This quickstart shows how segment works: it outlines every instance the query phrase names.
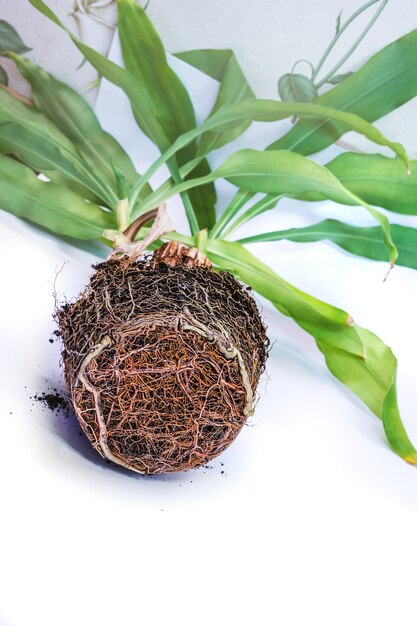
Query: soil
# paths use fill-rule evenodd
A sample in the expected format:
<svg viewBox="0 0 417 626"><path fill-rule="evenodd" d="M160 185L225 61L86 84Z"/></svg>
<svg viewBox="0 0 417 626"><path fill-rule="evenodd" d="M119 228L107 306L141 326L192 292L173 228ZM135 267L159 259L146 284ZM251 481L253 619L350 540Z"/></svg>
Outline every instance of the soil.
<svg viewBox="0 0 417 626"><path fill-rule="evenodd" d="M33 400L42 404L50 410L55 412L66 411L69 409L69 405L66 399L60 394L56 388L39 393L37 393L30 397Z"/></svg>
<svg viewBox="0 0 417 626"><path fill-rule="evenodd" d="M231 444L255 408L257 383L264 368L268 347L264 326L255 303L249 293L228 272L216 272L208 267L189 265L190 252L183 263L174 255L175 265L166 254L160 261L150 258L140 261L115 256L98 266L87 288L75 302L65 304L56 314L63 347L62 355L69 394L82 429L96 450L105 458L136 472L151 474L175 472L201 466L212 469L207 463ZM56 391L35 397L54 411L63 399Z"/></svg>

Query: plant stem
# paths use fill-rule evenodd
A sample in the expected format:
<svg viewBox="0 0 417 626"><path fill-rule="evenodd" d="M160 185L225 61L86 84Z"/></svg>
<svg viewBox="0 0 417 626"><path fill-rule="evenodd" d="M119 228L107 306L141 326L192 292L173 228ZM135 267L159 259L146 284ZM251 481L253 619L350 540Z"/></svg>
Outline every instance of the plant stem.
<svg viewBox="0 0 417 626"><path fill-rule="evenodd" d="M212 174L208 174L207 176L180 182L179 184L172 186L167 186L165 182L161 187L146 197L145 201L140 208L140 213L136 212L131 218L135 218L142 214L166 201L177 193L181 195L190 189L212 182L218 178ZM197 221L196 219L193 225L195 235L199 229ZM193 220L193 214L195 219L195 216L192 208L189 216L189 220Z"/></svg>
<svg viewBox="0 0 417 626"><path fill-rule="evenodd" d="M311 77L311 80L314 81L327 58L337 42L350 24L363 12L368 8L374 4L375 4L381 0L371 0L361 7L351 15L351 17L347 19L345 23L341 26L332 39L326 49L318 63Z"/></svg>
<svg viewBox="0 0 417 626"><path fill-rule="evenodd" d="M299 60L295 62L292 68L291 73L294 73L294 71L297 65L301 63L306 63L310 68L312 72L312 76L313 76L315 71L314 68L314 67L311 62L305 59L299 59Z"/></svg>
<svg viewBox="0 0 417 626"><path fill-rule="evenodd" d="M191 232L193 236L199 231L199 226L189 195L185 192L181 192L180 194L185 210L186 214L189 224Z"/></svg>
<svg viewBox="0 0 417 626"><path fill-rule="evenodd" d="M234 222L227 227L221 235L225 239L248 221L268 210L274 208L283 195L267 195L250 207Z"/></svg>
<svg viewBox="0 0 417 626"><path fill-rule="evenodd" d="M128 227L129 223L129 204L127 199L122 199L117 202L116 209L116 214L118 227L120 231L124 231Z"/></svg>
<svg viewBox="0 0 417 626"><path fill-rule="evenodd" d="M215 225L210 232L210 238L214 239L219 237L224 229L229 223L234 216L254 194L250 191L238 190L225 210Z"/></svg>
<svg viewBox="0 0 417 626"><path fill-rule="evenodd" d="M324 85L339 69L347 60L355 50L361 42L376 21L388 2L388 0L382 0L381 4L375 14L357 39L338 63L327 73L325 77L316 84L316 88L318 89ZM370 6L381 0L372 0L356 11L341 28L335 37L333 43L326 55L327 56L331 49L347 26L361 13ZM315 76L317 75L317 68L316 69ZM318 69L321 66L319 62Z"/></svg>

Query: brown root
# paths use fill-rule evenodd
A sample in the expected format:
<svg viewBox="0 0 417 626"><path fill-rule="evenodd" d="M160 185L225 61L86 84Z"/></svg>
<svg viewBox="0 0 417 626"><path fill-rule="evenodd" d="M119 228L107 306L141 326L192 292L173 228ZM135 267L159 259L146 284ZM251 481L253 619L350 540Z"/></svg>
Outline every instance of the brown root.
<svg viewBox="0 0 417 626"><path fill-rule="evenodd" d="M84 431L97 451L104 457L134 471L151 474L178 471L202 465L225 450L235 438L253 410L256 387L266 359L267 345L265 330L252 297L229 273L213 271L198 254L179 248L185 263L172 264L172 244L150 259L136 262L127 257L113 258L99 265L88 286L75 303L64 305L56 314L64 346L63 355L66 379L76 414ZM194 254L195 265L187 267Z"/></svg>

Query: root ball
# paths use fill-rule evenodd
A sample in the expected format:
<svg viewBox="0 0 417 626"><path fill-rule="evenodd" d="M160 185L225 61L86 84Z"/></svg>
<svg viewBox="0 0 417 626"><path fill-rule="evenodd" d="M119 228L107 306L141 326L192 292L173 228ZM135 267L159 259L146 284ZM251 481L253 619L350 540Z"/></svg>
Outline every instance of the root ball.
<svg viewBox="0 0 417 626"><path fill-rule="evenodd" d="M156 252L153 258L138 261L127 256L113 257L97 266L88 286L75 302L64 305L56 314L63 345L63 360L67 385L75 412L83 430L96 450L104 457L120 465L143 474L174 472L199 466L214 458L231 444L253 411L256 388L267 357L267 342L264 326L253 298L229 273L213 271L204 257L192 249L170 244Z"/></svg>

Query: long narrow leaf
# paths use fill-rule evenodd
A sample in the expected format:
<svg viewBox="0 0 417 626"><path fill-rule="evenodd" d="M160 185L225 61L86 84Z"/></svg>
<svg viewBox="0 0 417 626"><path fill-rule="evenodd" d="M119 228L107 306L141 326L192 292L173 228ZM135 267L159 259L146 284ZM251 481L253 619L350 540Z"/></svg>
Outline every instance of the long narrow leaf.
<svg viewBox="0 0 417 626"><path fill-rule="evenodd" d="M114 215L103 210L98 206L87 202L70 190L53 183L40 181L32 170L10 158L0 155L0 208L17 216L25 218L40 225L57 234L83 239L101 238L104 230L115 226Z"/></svg>
<svg viewBox="0 0 417 626"><path fill-rule="evenodd" d="M397 255L397 251L392 239L389 222L386 217L371 207L362 202L360 198L355 196L342 185L339 180L325 168L308 159L302 158L298 154L287 151L262 152L251 150L243 150L232 155L214 173L221 176L236 186L254 192L263 192L273 196L280 195L297 196L304 193L313 193L320 187L319 195L343 204L362 204L373 216L381 224L384 235L384 243L389 250L391 263L395 262Z"/></svg>
<svg viewBox="0 0 417 626"><path fill-rule="evenodd" d="M28 0L33 6L54 23L66 32L80 51L99 73L125 92L131 104L134 115L142 129L153 142L162 150L168 149L169 145L169 141L166 135L154 114L152 103L148 96L140 87L137 82L127 70L119 66L89 46L85 44L72 33L59 19L43 0Z"/></svg>
<svg viewBox="0 0 417 626"><path fill-rule="evenodd" d="M109 186L98 176L96 172L78 153L71 141L59 131L57 127L41 113L10 95L7 91L0 89L0 151L12 153L35 170L48 174L49 171L57 171L66 179L74 181L86 188L101 199L103 203L110 207L114 204L116 197Z"/></svg>
<svg viewBox="0 0 417 626"><path fill-rule="evenodd" d="M152 103L154 114L171 144L181 135L195 127L196 123L193 105L186 89L176 74L168 64L163 44L144 9L134 0L118 0L118 27L124 63L125 67L135 79ZM211 227L215 220L215 191L211 183L189 193L200 228ZM176 154L178 167L195 158L197 146L193 141ZM194 172L194 176L202 176L208 174L210 170L208 163L202 161Z"/></svg>
<svg viewBox="0 0 417 626"><path fill-rule="evenodd" d="M400 161L379 155L348 153L343 153L325 166L341 181L347 188L370 204L387 209L394 212L412 215L417 215L417 161L411 161L410 166L410 175L405 177L403 168Z"/></svg>
<svg viewBox="0 0 417 626"><path fill-rule="evenodd" d="M390 349L376 336L353 323L347 313L314 299L284 282L281 278L238 243L215 240L209 240L207 251L211 259L221 268L230 271L272 302L277 309L293 318L295 322L314 337L319 348L325 356L327 366L333 374L365 403L382 421L387 438L394 452L410 463L417 464L417 452L407 435L399 413L396 395L396 382L397 360ZM312 310L316 309L321 312L319 318L308 312L307 325L301 312L306 301ZM323 315L328 317L332 330L327 329L317 322ZM360 349L350 350L351 340Z"/></svg>
<svg viewBox="0 0 417 626"><path fill-rule="evenodd" d="M198 134L212 129L227 130L243 120L266 122L276 121L293 115L302 116L321 116L323 123L326 118L343 123L345 131L354 130L379 145L388 147L408 165L408 156L403 146L397 142L390 141L374 126L356 114L338 110L329 106L324 106L319 103L284 103L271 100L249 99L239 103L225 105L203 123L198 130Z"/></svg>
<svg viewBox="0 0 417 626"><path fill-rule="evenodd" d="M329 219L310 226L260 234L239 239L239 243L246 244L286 240L301 243L318 242L324 240L331 241L347 252L370 259L382 261L386 261L386 249L383 239L383 233L381 227L357 227L335 220ZM396 263L402 266L417 269L417 229L400 225L392 224L390 229L399 254Z"/></svg>
<svg viewBox="0 0 417 626"><path fill-rule="evenodd" d="M363 206L381 225L384 235L384 242L389 252L389 260L393 265L398 254L390 233L390 224L386 216L367 204L344 187L332 173L324 167L298 154L287 151L273 151L267 152L252 150L241 150L229 156L226 161L209 175L203 178L190 180L173 187L163 185L160 189L149 196L144 203L134 212L132 217L136 217L154 206L164 202L174 195L209 182L222 178L237 186L255 193L259 192L269 194L273 196L280 195L291 196L316 195L327 198L339 203L351 205L355 204Z"/></svg>
<svg viewBox="0 0 417 626"><path fill-rule="evenodd" d="M398 407L396 383L397 367L397 360L391 349L382 342L376 335L365 329L356 327L365 348L366 358L362 360L356 358L344 351L335 348L318 341L317 344L325 358L327 366L333 374L365 403L374 414L382 420L385 433L388 441L393 451L406 461L412 464L417 464L417 451L410 440L403 424Z"/></svg>
<svg viewBox="0 0 417 626"><path fill-rule="evenodd" d="M167 136L155 115L152 101L135 78L130 72L114 63L80 40L68 29L64 25L47 5L41 0L27 0L38 10L66 32L80 51L99 73L124 91L129 100L136 120L143 131L158 147L164 153L169 147L170 143ZM186 195L183 199L192 230L198 228L197 221ZM175 162L172 159L166 162L175 182L179 183L181 179ZM204 175L209 170L208 165L203 163L200 167ZM143 184L140 189L142 194Z"/></svg>
<svg viewBox="0 0 417 626"><path fill-rule="evenodd" d="M269 122L295 115L302 117L307 116L321 116L325 118L336 120L343 120L344 124L349 125L350 130L355 130L381 145L388 146L403 160L408 168L409 164L408 156L403 146L395 142L390 141L372 125L355 115L346 113L311 103L300 103L292 102L286 103L269 100L261 100L254 99L229 105L225 105L199 127L180 136L169 149L158 158L136 184L131 194L130 201L133 206L143 186L163 163L168 163L176 153L205 132L215 130L228 131L243 120Z"/></svg>
<svg viewBox="0 0 417 626"><path fill-rule="evenodd" d="M204 49L202 50L193 50L175 54L177 57L220 82L218 94L210 115L214 114L224 105L243 101L255 96L232 50L228 49L221 50L215 49ZM197 154L204 155L232 141L242 134L250 126L251 120L244 120L228 132L206 132L201 138Z"/></svg>
<svg viewBox="0 0 417 626"><path fill-rule="evenodd" d="M354 113L371 122L382 117L397 108L417 95L417 65L415 61L417 50L417 30L414 30L385 47L353 74L331 90L315 99L315 103ZM318 152L334 142L348 130L345 124L321 119L301 120L283 137L269 146L272 150L289 149L306 155Z"/></svg>
<svg viewBox="0 0 417 626"><path fill-rule="evenodd" d="M56 79L37 65L18 55L10 55L16 63L19 70L24 77L31 85L32 95L37 108L45 114L77 148L82 155L103 179L117 192L117 183L114 171L115 166L122 174L131 187L139 177L130 158L117 141L109 134L102 129L93 110L80 94L64 83ZM152 191L149 187L143 189L143 195Z"/></svg>

